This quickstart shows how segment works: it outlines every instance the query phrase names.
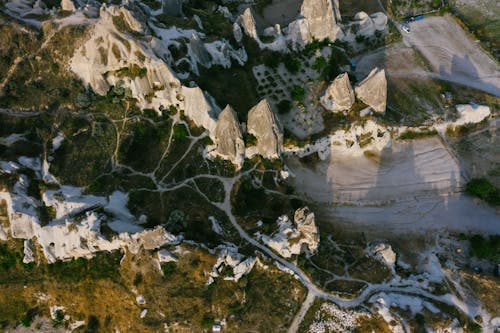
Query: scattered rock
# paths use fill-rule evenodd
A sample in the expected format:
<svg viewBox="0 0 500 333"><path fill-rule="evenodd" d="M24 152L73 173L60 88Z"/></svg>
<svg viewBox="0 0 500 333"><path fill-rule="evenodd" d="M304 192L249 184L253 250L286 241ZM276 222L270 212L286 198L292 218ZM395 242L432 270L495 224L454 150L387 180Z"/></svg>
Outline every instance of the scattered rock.
<svg viewBox="0 0 500 333"><path fill-rule="evenodd" d="M218 155L231 161L238 166L242 165L244 160L245 146L240 125L235 112L229 104L219 115L215 129L215 137L216 151Z"/></svg>
<svg viewBox="0 0 500 333"><path fill-rule="evenodd" d="M265 158L272 159L279 158L283 145L283 137L281 125L271 109L271 107L266 99L263 99L249 111L248 116L247 129L248 133L254 135L257 140L256 146L248 148L252 148L251 154L252 153L258 154Z"/></svg>
<svg viewBox="0 0 500 333"><path fill-rule="evenodd" d="M387 82L385 72L385 70L383 69L374 68L365 79L362 80L355 88L356 96L363 102L368 105L372 107L375 112L384 113L386 109L387 93Z"/></svg>
<svg viewBox="0 0 500 333"><path fill-rule="evenodd" d="M320 101L323 106L328 110L336 112L341 111L349 110L354 103L355 99L354 91L352 87L347 73L344 73L337 76L331 84L329 85Z"/></svg>

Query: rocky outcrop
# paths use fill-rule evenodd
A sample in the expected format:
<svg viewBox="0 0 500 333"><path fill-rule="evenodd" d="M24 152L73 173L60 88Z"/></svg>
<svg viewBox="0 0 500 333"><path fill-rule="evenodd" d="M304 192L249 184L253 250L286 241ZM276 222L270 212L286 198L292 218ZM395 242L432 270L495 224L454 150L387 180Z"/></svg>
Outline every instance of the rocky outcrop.
<svg viewBox="0 0 500 333"><path fill-rule="evenodd" d="M387 96L387 82L385 72L385 70L383 69L374 68L365 79L362 80L355 88L355 92L357 97L363 102L371 107L375 111L381 113L385 112L386 108Z"/></svg>
<svg viewBox="0 0 500 333"><path fill-rule="evenodd" d="M240 14L239 20L238 20L245 32L248 36L254 39L259 40L256 24L253 13L251 8L250 7L246 9L245 10L241 16Z"/></svg>
<svg viewBox="0 0 500 333"><path fill-rule="evenodd" d="M369 15L364 12L359 12L354 16L354 21L349 23L345 28L345 35L343 39L346 41L353 42L355 41L357 36L370 37L374 35L376 31L382 31L386 29L388 20L387 16L383 13L379 12Z"/></svg>
<svg viewBox="0 0 500 333"><path fill-rule="evenodd" d="M162 0L161 3L161 7L162 13L168 15L172 16L181 17L183 16L182 7L182 1L180 0Z"/></svg>
<svg viewBox="0 0 500 333"><path fill-rule="evenodd" d="M396 254L393 250L391 246L391 245L383 243L379 243L371 246L369 250L370 254L388 266L393 268L396 262Z"/></svg>
<svg viewBox="0 0 500 333"><path fill-rule="evenodd" d="M239 167L243 164L244 158L245 146L240 125L235 112L229 104L219 115L215 129L215 137L216 153L220 156L229 160Z"/></svg>
<svg viewBox="0 0 500 333"><path fill-rule="evenodd" d="M352 87L347 73L344 73L337 76L334 80L328 87L323 95L320 100L321 104L328 110L336 112L341 111L349 110L354 103L355 99L354 91Z"/></svg>
<svg viewBox="0 0 500 333"><path fill-rule="evenodd" d="M293 255L297 255L304 252L311 253L315 252L319 245L319 232L315 222L314 213L310 212L308 208L305 207L297 210L294 215L294 222L292 223L286 215L281 216L277 221L279 228L277 232L271 237L265 235L261 235L261 238L264 243L285 258L289 258Z"/></svg>
<svg viewBox="0 0 500 333"><path fill-rule="evenodd" d="M222 245L218 247L220 251L217 261L213 267L212 272L209 273L209 278L206 284L210 284L214 282L214 278L220 277L224 272L225 268L230 268L232 270L232 274L224 274L224 280L233 281L237 282L242 276L248 274L253 268L258 259L254 257L249 257L245 258L242 254L238 253L238 248L231 244L226 245Z"/></svg>
<svg viewBox="0 0 500 333"><path fill-rule="evenodd" d="M239 24L235 22L233 24L233 33L235 40L239 43L240 43L243 37L243 33Z"/></svg>
<svg viewBox="0 0 500 333"><path fill-rule="evenodd" d="M257 141L256 145L254 147L250 147L253 153L257 154L269 159L279 158L283 145L283 137L281 125L271 109L270 105L266 99L263 99L248 112L247 132L255 137Z"/></svg>
<svg viewBox="0 0 500 333"><path fill-rule="evenodd" d="M488 106L472 104L462 104L460 105L456 105L456 107L459 117L454 123L453 121L453 126L459 126L464 125L470 123L478 123L482 121L488 117L491 113L490 109Z"/></svg>
<svg viewBox="0 0 500 333"><path fill-rule="evenodd" d="M307 20L309 31L311 38L314 38L318 40L322 40L326 38L330 39L331 41L335 41L342 32L340 28L337 24L335 11L338 13L338 8L336 8L334 13L334 2L331 0L304 0L300 12L303 17ZM335 2L336 5L339 2Z"/></svg>

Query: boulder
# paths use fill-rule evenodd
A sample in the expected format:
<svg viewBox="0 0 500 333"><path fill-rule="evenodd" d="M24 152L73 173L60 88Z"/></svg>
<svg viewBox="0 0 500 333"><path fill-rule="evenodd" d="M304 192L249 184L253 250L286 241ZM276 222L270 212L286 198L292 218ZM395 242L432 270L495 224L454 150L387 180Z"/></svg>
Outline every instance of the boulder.
<svg viewBox="0 0 500 333"><path fill-rule="evenodd" d="M313 212L310 212L308 207L304 207L295 211L294 217L294 221L297 229L302 235L303 239L307 242L309 251L315 251L319 244L319 234L318 229L315 223L315 216Z"/></svg>
<svg viewBox="0 0 500 333"><path fill-rule="evenodd" d="M61 0L61 9L64 11L69 11L73 12L77 9L72 1L73 0Z"/></svg>
<svg viewBox="0 0 500 333"><path fill-rule="evenodd" d="M352 87L347 73L344 73L337 76L334 80L328 87L323 95L320 100L321 104L328 110L336 112L342 111L349 110L354 103L355 99L354 91Z"/></svg>
<svg viewBox="0 0 500 333"><path fill-rule="evenodd" d="M254 39L259 40L256 24L253 13L251 7L247 8L239 18L239 22L248 36Z"/></svg>
<svg viewBox="0 0 500 333"><path fill-rule="evenodd" d="M355 88L355 92L357 97L363 102L371 107L375 112L384 113L386 109L387 95L387 82L385 72L385 70L383 69L374 68L365 79L362 80Z"/></svg>
<svg viewBox="0 0 500 333"><path fill-rule="evenodd" d="M238 166L243 165L245 146L239 122L236 113L229 104L219 115L215 129L215 141L217 154L231 161Z"/></svg>
<svg viewBox="0 0 500 333"><path fill-rule="evenodd" d="M243 37L242 31L240 25L238 23L234 22L233 25L233 33L235 40L239 43L240 43Z"/></svg>
<svg viewBox="0 0 500 333"><path fill-rule="evenodd" d="M326 38L330 39L331 41L335 41L342 32L336 21L336 15L334 12L334 2L331 0L304 0L304 1L301 7L300 13L307 21L311 37L320 41ZM338 12L338 8L336 8L335 12Z"/></svg>
<svg viewBox="0 0 500 333"><path fill-rule="evenodd" d="M283 137L281 125L271 109L271 107L266 99L263 99L249 111L248 115L247 128L248 133L254 135L257 140L256 146L251 148L255 148L257 154L261 155L262 157L270 159L279 158L283 144Z"/></svg>
<svg viewBox="0 0 500 333"><path fill-rule="evenodd" d="M372 246L370 251L373 256L390 267L394 267L394 266L396 262L396 254L393 250L390 244L380 243Z"/></svg>

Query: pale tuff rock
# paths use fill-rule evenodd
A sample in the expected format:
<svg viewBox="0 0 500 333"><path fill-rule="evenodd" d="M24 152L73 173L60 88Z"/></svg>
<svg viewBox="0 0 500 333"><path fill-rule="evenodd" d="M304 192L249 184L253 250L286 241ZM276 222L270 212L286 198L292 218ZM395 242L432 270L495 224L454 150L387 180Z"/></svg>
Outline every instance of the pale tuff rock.
<svg viewBox="0 0 500 333"><path fill-rule="evenodd" d="M482 121L487 118L490 114L490 108L487 106L472 104L463 104L459 105L456 105L456 107L459 117L453 124L455 126L459 126L464 125L468 123L478 123Z"/></svg>
<svg viewBox="0 0 500 333"><path fill-rule="evenodd" d="M157 254L158 256L158 260L160 263L177 262L178 260L178 258L173 254L169 251L165 249L160 249Z"/></svg>
<svg viewBox="0 0 500 333"><path fill-rule="evenodd" d="M211 65L220 65L226 68L230 68L232 64L232 60L236 60L239 65L243 66L248 59L248 56L244 47L235 50L227 40L223 39L221 40L217 40L210 43L204 43L204 46L211 58Z"/></svg>
<svg viewBox="0 0 500 333"><path fill-rule="evenodd" d="M219 115L215 129L215 138L216 152L218 155L231 161L239 167L243 164L245 148L242 132L235 111L228 105Z"/></svg>
<svg viewBox="0 0 500 333"><path fill-rule="evenodd" d="M136 39L128 39L119 32L113 24L113 16L123 15L131 29L142 29L142 23L135 19L129 11L123 7L109 6L111 7L101 6L101 18L96 22L90 39L77 49L70 62L70 68L76 74L98 94L105 95L112 85L116 85L119 80L123 80L126 86L132 90L133 97L137 98L141 107L152 107L158 109L160 105L168 106L178 102L176 96L180 87L180 82L164 62L154 55L153 51ZM134 65L146 69L145 76L129 77L119 77L115 74L117 70ZM145 96L154 91L154 95L151 102L147 101ZM160 86L164 89L156 89Z"/></svg>
<svg viewBox="0 0 500 333"><path fill-rule="evenodd" d="M200 39L197 34L193 34L190 39L189 46L190 51L191 51L195 58L195 60L203 66L207 68L211 66L211 56L204 44Z"/></svg>
<svg viewBox="0 0 500 333"><path fill-rule="evenodd" d="M252 11L251 7L247 8L239 18L239 22L248 36L254 39L259 40L256 24Z"/></svg>
<svg viewBox="0 0 500 333"><path fill-rule="evenodd" d="M293 21L288 25L287 31L292 44L292 48L295 50L301 49L307 44L312 41L307 20L304 18L300 18Z"/></svg>
<svg viewBox="0 0 500 333"><path fill-rule="evenodd" d="M248 112L247 132L255 136L257 140L256 146L247 149L250 154L258 154L265 158L273 159L274 158L279 158L283 145L283 137L281 125L271 109L271 107L266 99L263 99Z"/></svg>
<svg viewBox="0 0 500 333"><path fill-rule="evenodd" d="M172 16L181 17L183 16L182 7L182 1L180 0L162 0L161 3L161 9L163 14L166 14Z"/></svg>
<svg viewBox="0 0 500 333"><path fill-rule="evenodd" d="M7 210L10 222L10 232L13 238L18 238L28 240L35 238L48 262L52 263L58 260L83 257L88 258L100 251L111 251L127 247L131 252L136 253L142 247L146 249L155 249L166 244L177 242L177 238L165 231L162 227L137 233L122 233L108 240L100 233L100 229L102 216L94 212L89 211L83 215L81 220L75 221L72 216L106 201L106 198L90 196L80 196L79 202L76 195L66 194L57 195L60 204L56 207L56 215L57 219L52 221L46 227L41 225L35 208L36 204L31 198L25 195L25 187L28 185L17 182L11 194L3 192L0 197L7 201ZM25 256L24 260L29 261L33 259L33 243L25 243ZM56 201L46 201L51 205ZM67 187L62 187L63 192Z"/></svg>
<svg viewBox="0 0 500 333"><path fill-rule="evenodd" d="M217 248L220 250L218 258L216 263L213 267L213 271L209 273L209 278L207 284L210 284L214 282L214 278L219 277L226 267L233 269L231 274L224 276L224 280L233 281L237 282L241 277L247 274L252 270L254 266L258 259L254 257L249 257L245 259L243 255L238 252L238 248L233 245L222 245Z"/></svg>
<svg viewBox="0 0 500 333"><path fill-rule="evenodd" d="M364 12L358 12L354 18L354 22L350 23L348 27L348 31L347 35L349 35L348 40L354 40L356 36L362 36L369 37L373 35L376 31L382 31L386 29L388 20L386 15L382 12L378 12L370 15Z"/></svg>
<svg viewBox="0 0 500 333"><path fill-rule="evenodd" d="M23 263L27 264L33 262L34 260L33 245L31 241L31 240L28 239L24 241L24 246L23 251L24 255L23 259Z"/></svg>
<svg viewBox="0 0 500 333"><path fill-rule="evenodd" d="M355 88L356 96L363 102L371 107L374 111L382 113L386 111L387 91L387 82L385 72L385 70L383 69L374 68L365 79L362 80Z"/></svg>
<svg viewBox="0 0 500 333"><path fill-rule="evenodd" d="M293 224L286 215L281 216L277 221L279 229L272 237L261 235L261 239L265 244L285 258L289 258L293 255L296 255L305 252L312 253L317 250L319 243L319 232L315 222L314 213L310 212L308 208L304 207L295 211Z"/></svg>
<svg viewBox="0 0 500 333"><path fill-rule="evenodd" d="M354 92L352 87L347 73L343 73L336 77L332 83L328 87L323 95L320 100L321 104L328 110L336 112L341 111L349 110L355 101L355 97Z"/></svg>
<svg viewBox="0 0 500 333"><path fill-rule="evenodd" d="M302 4L300 13L307 21L309 30L311 37L320 40L327 38L332 41L336 40L338 36L342 34L340 27L337 24L334 12L334 3L330 0L304 0L303 4ZM335 11L338 13L338 6Z"/></svg>
<svg viewBox="0 0 500 333"><path fill-rule="evenodd" d="M70 11L72 12L76 10L75 6L72 0L61 0L61 9L64 11Z"/></svg>
<svg viewBox="0 0 500 333"><path fill-rule="evenodd" d="M182 99L184 103L184 112L186 116L193 120L195 124L208 130L211 135L213 134L216 126L217 115L220 111L214 103L211 103L210 98L206 96L204 92L198 87L188 87L182 86L181 91Z"/></svg>
<svg viewBox="0 0 500 333"><path fill-rule="evenodd" d="M377 243L379 244L372 245L369 250L369 254L370 254L388 266L393 268L396 262L396 254L393 250L391 246L391 245L383 243Z"/></svg>
<svg viewBox="0 0 500 333"><path fill-rule="evenodd" d="M234 22L233 25L233 33L235 40L239 43L240 43L243 37L242 29L241 29L240 25L236 22Z"/></svg>

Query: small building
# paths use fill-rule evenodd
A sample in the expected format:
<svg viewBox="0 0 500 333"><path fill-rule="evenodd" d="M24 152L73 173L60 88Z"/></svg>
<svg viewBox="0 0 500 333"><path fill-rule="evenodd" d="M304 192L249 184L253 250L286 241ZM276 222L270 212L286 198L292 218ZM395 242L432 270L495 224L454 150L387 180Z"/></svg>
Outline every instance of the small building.
<svg viewBox="0 0 500 333"><path fill-rule="evenodd" d="M222 330L222 328L220 324L217 323L213 325L212 328L212 332L221 332Z"/></svg>

